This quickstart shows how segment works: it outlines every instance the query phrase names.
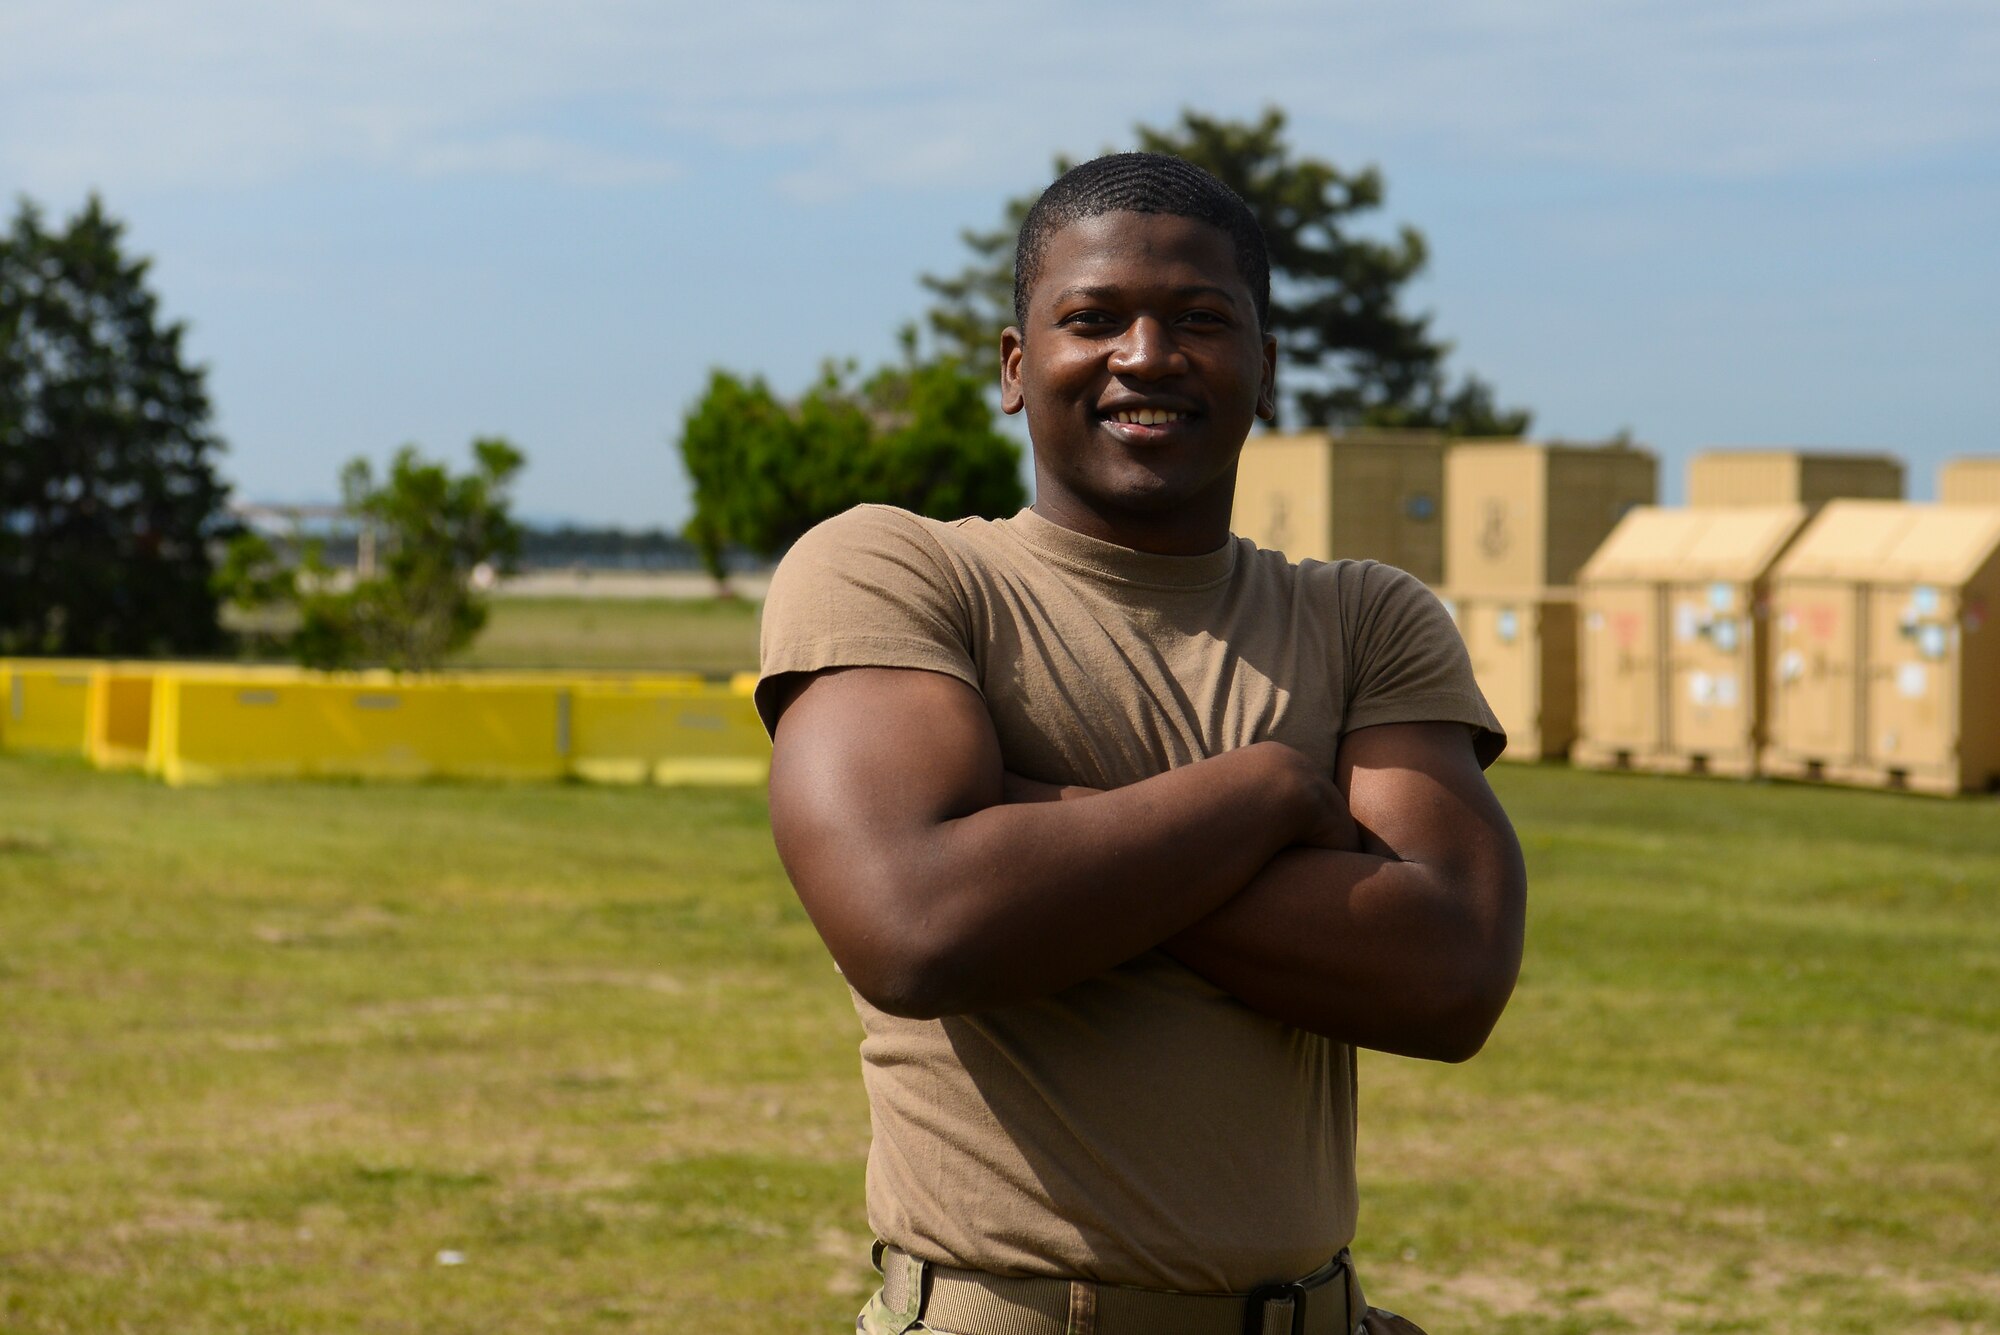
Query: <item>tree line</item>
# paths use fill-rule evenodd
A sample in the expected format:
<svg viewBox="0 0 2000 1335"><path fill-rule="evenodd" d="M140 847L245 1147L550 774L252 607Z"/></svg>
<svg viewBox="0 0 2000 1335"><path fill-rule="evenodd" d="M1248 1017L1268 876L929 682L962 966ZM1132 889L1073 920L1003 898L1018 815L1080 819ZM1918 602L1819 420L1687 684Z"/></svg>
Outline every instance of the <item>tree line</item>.
<svg viewBox="0 0 2000 1335"><path fill-rule="evenodd" d="M460 473L405 446L381 476L358 459L340 477L344 513L378 539L380 560L367 572L332 567L316 543L276 541L232 521L204 370L185 355L185 322L165 318L149 282L150 261L125 254L122 226L94 195L61 227L24 199L0 241L0 653L117 656L210 655L232 649L220 612L233 606L265 649L317 665L433 667L476 634L487 614L473 572L511 570L524 540L509 505L525 456L504 438L475 440L471 468ZM932 306L901 331L901 358L873 369L831 360L800 394L781 397L760 374L717 369L679 426L677 448L693 487L693 513L682 533L719 580L728 548L775 555L819 521L861 502L887 502L938 518L1009 515L1024 502L1019 445L998 427L992 400L999 331L1012 320L1013 240L1037 194L1007 199L995 227L963 232L968 260L956 274L920 276ZM1387 240L1358 230L1383 206L1387 187L1376 167L1346 170L1292 146L1283 112L1273 109L1248 122L1185 112L1172 126L1135 126L1132 147L1176 154L1205 168L1242 195L1265 230L1274 271L1271 325L1279 343L1285 426L1425 428L1461 436L1522 434L1530 418L1475 376L1447 377L1448 343L1406 305L1406 288L1428 261L1422 233L1404 224Z"/></svg>
<svg viewBox="0 0 2000 1335"><path fill-rule="evenodd" d="M379 480L365 459L353 460L340 477L344 511L379 540L380 562L370 573L335 571L315 543L283 545L232 520L218 462L225 445L214 429L204 370L185 355L186 322L165 319L149 282L150 261L126 255L122 228L94 194L65 225L50 225L37 205L23 199L0 243L0 654L108 657L206 656L235 648L220 616L225 603L255 618L246 642L322 668L379 663L406 669L432 669L483 625L486 609L469 577L479 566L510 562L521 540L509 507L509 488L526 459L505 439L475 440L472 469L459 474L405 446Z"/></svg>
<svg viewBox="0 0 2000 1335"><path fill-rule="evenodd" d="M930 353L920 359L918 327L903 330L904 360L863 378L830 369L797 400L781 401L761 378L717 370L684 422L679 447L695 500L688 531L718 577L725 542L774 555L820 520L865 501L884 501L936 518L1009 515L1023 503L1018 449L996 429L991 397L1000 331L1013 322L1013 252L1020 227L1039 196L1036 190L1007 200L998 226L961 233L970 256L956 274L920 276L935 301L923 318ZM1408 311L1404 291L1429 260L1423 235L1407 224L1383 241L1355 228L1385 203L1385 180L1375 166L1349 171L1291 146L1284 112L1273 107L1253 121L1227 121L1190 110L1170 127L1135 126L1132 148L1176 155L1208 170L1244 198L1265 233L1272 269L1271 327L1281 350L1282 425L1426 429L1456 436L1520 436L1532 420L1527 409L1501 406L1491 385L1474 375L1451 381L1445 367L1452 346L1432 331L1430 315ZM921 452L908 448L912 433L928 442ZM1053 175L1075 164L1059 155Z"/></svg>

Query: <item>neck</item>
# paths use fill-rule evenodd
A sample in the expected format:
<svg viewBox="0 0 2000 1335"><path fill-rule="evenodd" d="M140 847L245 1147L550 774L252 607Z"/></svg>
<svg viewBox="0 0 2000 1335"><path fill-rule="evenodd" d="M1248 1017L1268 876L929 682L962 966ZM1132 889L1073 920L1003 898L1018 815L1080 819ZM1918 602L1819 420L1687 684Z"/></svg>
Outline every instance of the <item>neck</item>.
<svg viewBox="0 0 2000 1335"><path fill-rule="evenodd" d="M1089 506L1062 492L1040 487L1032 509L1046 521L1089 537L1150 554L1181 556L1203 555L1218 549L1228 540L1232 486L1218 505L1210 498L1157 513Z"/></svg>

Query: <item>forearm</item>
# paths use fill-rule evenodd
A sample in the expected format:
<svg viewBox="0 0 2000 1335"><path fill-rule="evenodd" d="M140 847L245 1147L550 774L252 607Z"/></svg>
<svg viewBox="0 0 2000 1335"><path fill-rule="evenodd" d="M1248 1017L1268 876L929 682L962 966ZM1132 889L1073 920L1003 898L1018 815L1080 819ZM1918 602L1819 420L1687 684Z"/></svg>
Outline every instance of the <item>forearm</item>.
<svg viewBox="0 0 2000 1335"><path fill-rule="evenodd" d="M1445 868L1369 854L1292 847L1280 853L1236 895L1165 944L1166 951L1252 1008L1293 1025L1369 1048L1438 1060L1462 1060L1477 1051L1503 1010L1518 971L1522 939L1523 878L1501 862Z"/></svg>
<svg viewBox="0 0 2000 1335"><path fill-rule="evenodd" d="M1242 888L1314 819L1312 807L1289 795L1297 786L1281 781L1292 764L1269 747L1229 752L1084 801L1005 802L1000 782L968 811L894 832L852 830L837 864L838 894L858 896L875 907L865 920L878 925L861 938L840 918L815 919L855 988L885 1010L920 1016L950 1014L1044 996L1124 962L1206 917ZM790 865L803 889L819 868ZM825 897L807 894L808 908Z"/></svg>

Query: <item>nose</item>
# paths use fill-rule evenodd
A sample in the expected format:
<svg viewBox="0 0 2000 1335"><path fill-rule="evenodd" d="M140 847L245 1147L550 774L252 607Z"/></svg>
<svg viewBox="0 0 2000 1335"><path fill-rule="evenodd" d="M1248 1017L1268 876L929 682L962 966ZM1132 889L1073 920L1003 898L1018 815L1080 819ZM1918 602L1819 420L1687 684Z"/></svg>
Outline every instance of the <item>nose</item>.
<svg viewBox="0 0 2000 1335"><path fill-rule="evenodd" d="M1168 324L1154 317L1142 315L1131 322L1118 339L1109 359L1109 369L1112 373L1143 378L1156 378L1186 371L1186 364Z"/></svg>

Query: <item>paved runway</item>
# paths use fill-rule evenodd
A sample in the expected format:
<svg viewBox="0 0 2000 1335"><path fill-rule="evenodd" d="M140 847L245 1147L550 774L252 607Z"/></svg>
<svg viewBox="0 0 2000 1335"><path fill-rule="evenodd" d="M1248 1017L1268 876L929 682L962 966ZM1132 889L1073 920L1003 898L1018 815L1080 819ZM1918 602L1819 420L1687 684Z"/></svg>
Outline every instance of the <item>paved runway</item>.
<svg viewBox="0 0 2000 1335"><path fill-rule="evenodd" d="M702 571L629 571L576 569L530 571L502 580L492 591L498 597L642 599L697 599L713 597L719 592L715 581ZM769 571L732 573L728 581L728 591L739 597L761 601L769 587Z"/></svg>

